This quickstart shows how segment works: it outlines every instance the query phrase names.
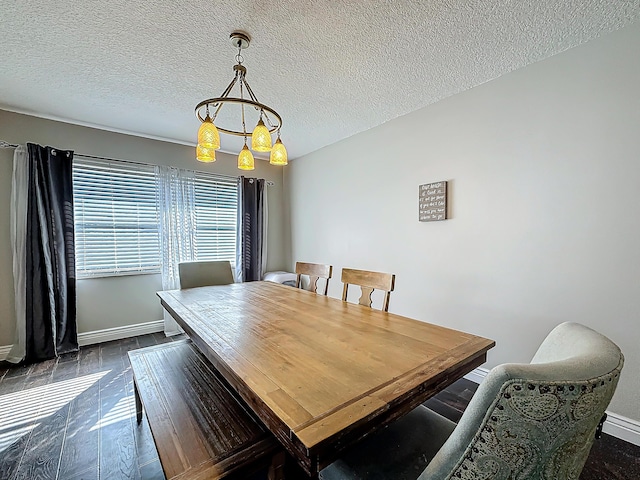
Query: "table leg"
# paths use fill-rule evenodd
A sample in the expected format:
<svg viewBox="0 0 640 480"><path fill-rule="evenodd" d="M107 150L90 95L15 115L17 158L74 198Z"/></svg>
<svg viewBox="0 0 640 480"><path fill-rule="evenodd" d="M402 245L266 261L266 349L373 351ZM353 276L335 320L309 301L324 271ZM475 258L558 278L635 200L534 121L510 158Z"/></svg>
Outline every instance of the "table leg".
<svg viewBox="0 0 640 480"><path fill-rule="evenodd" d="M142 408L142 404L136 382L135 383L135 379L133 383L134 387L135 406L136 410L136 419L138 424L140 424L142 420L143 409Z"/></svg>
<svg viewBox="0 0 640 480"><path fill-rule="evenodd" d="M285 452L280 452L275 454L272 458L272 462L269 468L267 476L268 480L284 480L284 468L285 464L286 456Z"/></svg>

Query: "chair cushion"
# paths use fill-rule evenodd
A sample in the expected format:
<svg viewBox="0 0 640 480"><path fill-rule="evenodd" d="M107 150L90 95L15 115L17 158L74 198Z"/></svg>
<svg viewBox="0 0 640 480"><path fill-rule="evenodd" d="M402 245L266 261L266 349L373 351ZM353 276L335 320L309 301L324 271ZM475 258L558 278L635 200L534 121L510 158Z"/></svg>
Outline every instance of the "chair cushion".
<svg viewBox="0 0 640 480"><path fill-rule="evenodd" d="M320 472L320 480L366 479L371 480L384 479L393 479L398 480L407 479L416 480L455 428L456 424L427 408L421 405L406 415L385 428L360 442L335 462Z"/></svg>

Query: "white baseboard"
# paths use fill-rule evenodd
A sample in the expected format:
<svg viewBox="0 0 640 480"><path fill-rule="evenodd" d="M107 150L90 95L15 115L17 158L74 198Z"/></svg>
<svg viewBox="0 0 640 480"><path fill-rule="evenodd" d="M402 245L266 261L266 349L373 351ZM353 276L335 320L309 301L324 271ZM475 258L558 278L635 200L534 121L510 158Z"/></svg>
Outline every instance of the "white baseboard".
<svg viewBox="0 0 640 480"><path fill-rule="evenodd" d="M0 346L0 361L2 361L6 360L6 359L9 354L12 347L11 345L6 345L8 346Z"/></svg>
<svg viewBox="0 0 640 480"><path fill-rule="evenodd" d="M184 333L184 331L180 330L173 330L175 331L165 332L165 334L168 338L169 337L177 335Z"/></svg>
<svg viewBox="0 0 640 480"><path fill-rule="evenodd" d="M603 427L603 432L628 442L638 446L640 446L640 422L622 416L612 412L607 411L607 419Z"/></svg>
<svg viewBox="0 0 640 480"><path fill-rule="evenodd" d="M483 367L478 367L471 372L464 376L465 379L472 381L479 384L481 383L489 372L489 369L481 368Z"/></svg>
<svg viewBox="0 0 640 480"><path fill-rule="evenodd" d="M640 446L640 422L632 419L627 418L613 412L607 411L607 419L603 427L603 432L635 445ZM463 377L478 384L484 380L489 371L488 369L479 367Z"/></svg>
<svg viewBox="0 0 640 480"><path fill-rule="evenodd" d="M78 334L78 342L80 346L83 346L111 341L163 331L164 329L164 320L155 321L137 324L87 332Z"/></svg>
<svg viewBox="0 0 640 480"><path fill-rule="evenodd" d="M83 346L111 341L158 332L164 331L164 320L159 320L132 325L111 328L81 333L78 334L78 342L80 346ZM0 360L5 360L10 352L12 345L0 346Z"/></svg>

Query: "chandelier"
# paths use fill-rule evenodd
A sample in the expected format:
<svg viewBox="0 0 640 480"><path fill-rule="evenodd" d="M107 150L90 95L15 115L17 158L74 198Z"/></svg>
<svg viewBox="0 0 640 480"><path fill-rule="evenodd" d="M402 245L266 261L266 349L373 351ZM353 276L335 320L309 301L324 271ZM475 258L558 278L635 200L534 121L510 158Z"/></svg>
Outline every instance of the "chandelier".
<svg viewBox="0 0 640 480"><path fill-rule="evenodd" d="M202 101L195 108L196 117L202 122L198 132L198 142L196 152L196 159L202 162L215 162L215 150L220 149L220 139L219 132L236 136L244 137L244 145L238 156L238 168L244 170L254 170L254 158L251 151L260 152L270 152L270 164L275 165L287 165L288 161L286 149L280 138L280 133L282 122L280 115L272 108L259 102L246 80L246 68L242 63L244 59L241 54L243 49L249 48L251 38L243 32L234 32L229 36L233 45L239 49L235 59L237 63L233 68L235 76L220 96ZM232 125L223 124L221 112L224 106L229 110L235 109L236 123ZM246 124L256 118L258 119L252 133L247 132ZM271 136L277 133L277 140L273 145ZM251 150L246 143L251 136ZM237 96L231 95L235 88ZM225 121L230 116L225 115Z"/></svg>

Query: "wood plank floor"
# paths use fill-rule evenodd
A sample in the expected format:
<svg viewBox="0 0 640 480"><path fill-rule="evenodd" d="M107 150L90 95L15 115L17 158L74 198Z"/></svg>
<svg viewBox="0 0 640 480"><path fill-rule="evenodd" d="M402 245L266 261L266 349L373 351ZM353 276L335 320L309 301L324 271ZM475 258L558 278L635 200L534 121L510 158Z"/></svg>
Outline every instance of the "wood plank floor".
<svg viewBox="0 0 640 480"><path fill-rule="evenodd" d="M28 479L75 480L164 479L146 418L140 426L136 424L131 371L127 355L128 350L173 341L160 333L80 348L78 353L34 365L7 368L7 364L0 366L0 480ZM640 448L604 434L601 440L596 441L580 480L640 480ZM426 406L457 422L477 387L475 383L462 379L427 402Z"/></svg>

